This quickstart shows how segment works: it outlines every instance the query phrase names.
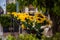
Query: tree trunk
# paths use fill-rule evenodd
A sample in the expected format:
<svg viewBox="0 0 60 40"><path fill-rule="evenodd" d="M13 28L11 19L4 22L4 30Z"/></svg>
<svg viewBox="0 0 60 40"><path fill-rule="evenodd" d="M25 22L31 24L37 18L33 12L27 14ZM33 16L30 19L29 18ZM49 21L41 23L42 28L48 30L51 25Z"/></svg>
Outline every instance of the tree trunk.
<svg viewBox="0 0 60 40"><path fill-rule="evenodd" d="M58 32L58 28L59 26L58 22L59 22L57 15L51 12L49 12L52 22L53 20L53 25L52 30L53 28L53 33L54 33Z"/></svg>

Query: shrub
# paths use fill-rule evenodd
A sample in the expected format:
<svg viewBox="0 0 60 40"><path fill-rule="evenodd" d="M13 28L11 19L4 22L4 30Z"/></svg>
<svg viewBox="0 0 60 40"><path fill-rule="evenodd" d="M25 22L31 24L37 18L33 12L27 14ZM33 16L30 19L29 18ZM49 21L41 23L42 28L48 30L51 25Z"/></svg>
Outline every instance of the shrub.
<svg viewBox="0 0 60 40"><path fill-rule="evenodd" d="M10 35L8 35L7 38L7 40L16 40L14 36Z"/></svg>
<svg viewBox="0 0 60 40"><path fill-rule="evenodd" d="M32 34L20 34L18 38L18 40L38 40L40 39L36 38L36 36Z"/></svg>
<svg viewBox="0 0 60 40"><path fill-rule="evenodd" d="M45 40L60 40L60 33L57 33L53 36L48 38L44 36L42 36L42 39Z"/></svg>

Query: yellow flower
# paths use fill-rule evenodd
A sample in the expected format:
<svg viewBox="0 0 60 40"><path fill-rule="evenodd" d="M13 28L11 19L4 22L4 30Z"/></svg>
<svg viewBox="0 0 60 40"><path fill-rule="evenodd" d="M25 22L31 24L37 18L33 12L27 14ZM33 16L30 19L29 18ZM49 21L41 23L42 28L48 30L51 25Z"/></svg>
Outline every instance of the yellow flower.
<svg viewBox="0 0 60 40"><path fill-rule="evenodd" d="M45 21L47 19L45 18L41 18L42 21Z"/></svg>
<svg viewBox="0 0 60 40"><path fill-rule="evenodd" d="M26 29L25 28L24 24L21 25L22 29Z"/></svg>
<svg viewBox="0 0 60 40"><path fill-rule="evenodd" d="M25 21L25 17L22 15L20 17L19 15L19 19L22 21Z"/></svg>
<svg viewBox="0 0 60 40"><path fill-rule="evenodd" d="M24 15L28 15L28 13L24 13Z"/></svg>
<svg viewBox="0 0 60 40"><path fill-rule="evenodd" d="M41 13L37 12L36 14L35 12L35 17L38 23L43 23L44 21L45 20L46 20L45 16Z"/></svg>
<svg viewBox="0 0 60 40"><path fill-rule="evenodd" d="M29 17L29 14L25 13L24 14L23 16L27 18Z"/></svg>
<svg viewBox="0 0 60 40"><path fill-rule="evenodd" d="M52 21L50 20L46 20L48 23L48 25L52 25Z"/></svg>
<svg viewBox="0 0 60 40"><path fill-rule="evenodd" d="M16 12L12 12L12 15L16 14Z"/></svg>
<svg viewBox="0 0 60 40"><path fill-rule="evenodd" d="M25 20L27 19L29 15L27 14L21 13L19 14L18 15L17 20L21 19L19 20L23 21L27 21Z"/></svg>
<svg viewBox="0 0 60 40"><path fill-rule="evenodd" d="M34 16L29 16L29 20L34 21L35 17L34 19Z"/></svg>
<svg viewBox="0 0 60 40"><path fill-rule="evenodd" d="M8 12L7 12L8 15L12 13Z"/></svg>
<svg viewBox="0 0 60 40"><path fill-rule="evenodd" d="M18 18L22 15L20 13L17 13L17 18Z"/></svg>
<svg viewBox="0 0 60 40"><path fill-rule="evenodd" d="M42 18L37 17L36 20L37 23L43 23L44 19L43 21Z"/></svg>
<svg viewBox="0 0 60 40"><path fill-rule="evenodd" d="M17 15L17 20L21 19L21 15L22 16L19 12Z"/></svg>
<svg viewBox="0 0 60 40"><path fill-rule="evenodd" d="M45 18L45 16L41 13L35 13L35 17Z"/></svg>
<svg viewBox="0 0 60 40"><path fill-rule="evenodd" d="M12 15L15 17L17 17L17 13L16 12L12 12Z"/></svg>

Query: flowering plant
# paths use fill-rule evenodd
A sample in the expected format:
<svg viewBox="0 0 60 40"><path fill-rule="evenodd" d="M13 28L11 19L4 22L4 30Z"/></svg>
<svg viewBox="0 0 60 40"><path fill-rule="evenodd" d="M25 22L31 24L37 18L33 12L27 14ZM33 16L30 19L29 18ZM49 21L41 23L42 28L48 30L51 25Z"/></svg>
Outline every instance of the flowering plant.
<svg viewBox="0 0 60 40"><path fill-rule="evenodd" d="M32 14L26 13L18 13L14 12L14 13L11 14L15 17L13 18L17 18L15 19L20 20L21 23L22 21L22 26L21 24L22 29L27 29L31 31L34 30L35 34L36 33L42 34L41 33L43 30L42 31L41 26L45 25L50 24L50 20L47 19L46 16L45 16L41 13L38 12L33 14L33 17Z"/></svg>

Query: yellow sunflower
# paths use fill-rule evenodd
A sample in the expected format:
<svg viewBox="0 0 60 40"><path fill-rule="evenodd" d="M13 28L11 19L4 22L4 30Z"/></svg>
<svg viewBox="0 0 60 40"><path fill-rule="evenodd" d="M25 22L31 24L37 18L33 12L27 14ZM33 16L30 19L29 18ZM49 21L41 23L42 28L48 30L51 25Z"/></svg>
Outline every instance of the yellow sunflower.
<svg viewBox="0 0 60 40"><path fill-rule="evenodd" d="M43 21L42 18L37 17L36 20L37 23L43 23L44 19Z"/></svg>
<svg viewBox="0 0 60 40"><path fill-rule="evenodd" d="M25 17L22 15L20 17L19 15L19 19L22 21L25 21Z"/></svg>
<svg viewBox="0 0 60 40"><path fill-rule="evenodd" d="M52 21L50 20L46 20L48 23L48 25L52 25Z"/></svg>
<svg viewBox="0 0 60 40"><path fill-rule="evenodd" d="M17 17L21 16L21 13L17 13Z"/></svg>
<svg viewBox="0 0 60 40"><path fill-rule="evenodd" d="M12 15L15 17L17 17L17 13L16 12L12 12Z"/></svg>
<svg viewBox="0 0 60 40"><path fill-rule="evenodd" d="M16 14L16 12L12 12L12 15Z"/></svg>
<svg viewBox="0 0 60 40"><path fill-rule="evenodd" d="M45 16L41 13L35 13L35 17L37 17L44 18Z"/></svg>
<svg viewBox="0 0 60 40"><path fill-rule="evenodd" d="M22 29L26 29L23 23L22 26L21 24Z"/></svg>
<svg viewBox="0 0 60 40"><path fill-rule="evenodd" d="M36 20L35 19L34 16L29 16L29 20L32 21Z"/></svg>
<svg viewBox="0 0 60 40"><path fill-rule="evenodd" d="M23 21L27 21L26 20L28 17L28 15L23 13L19 14L18 15L17 20L21 19L19 20Z"/></svg>
<svg viewBox="0 0 60 40"><path fill-rule="evenodd" d="M12 13L8 12L7 12L8 15Z"/></svg>

